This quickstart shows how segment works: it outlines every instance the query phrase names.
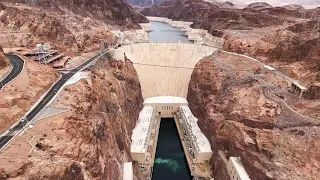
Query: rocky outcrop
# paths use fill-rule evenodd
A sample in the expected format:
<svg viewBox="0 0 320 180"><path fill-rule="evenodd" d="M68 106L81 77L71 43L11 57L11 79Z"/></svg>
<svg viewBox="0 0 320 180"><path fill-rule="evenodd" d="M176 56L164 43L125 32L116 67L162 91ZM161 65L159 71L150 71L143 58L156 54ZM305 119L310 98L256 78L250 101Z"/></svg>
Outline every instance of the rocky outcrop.
<svg viewBox="0 0 320 180"><path fill-rule="evenodd" d="M320 28L319 32L316 32L316 29L314 29L316 22L314 21L307 21L309 22L296 24L288 27L285 31L287 31L281 35L281 37L277 43L275 48L268 51L269 56L272 61L283 61L287 62L304 61L314 61L320 62L317 60L320 56L320 46L319 48L320 41L320 37L317 36L318 33L320 33Z"/></svg>
<svg viewBox="0 0 320 180"><path fill-rule="evenodd" d="M53 117L45 120L49 125L41 128L47 128L45 135L39 134L42 138L38 138L36 149L24 162L23 170L19 167L14 170L8 170L6 166L0 163L0 169L3 168L2 177L33 179L93 179L116 180L122 180L122 171L124 162L131 161L130 154L131 134L142 107L143 100L137 74L131 62L117 61L103 57L93 68L88 80L82 80L75 84L67 87L57 102L56 106L69 107L71 111L64 116Z"/></svg>
<svg viewBox="0 0 320 180"><path fill-rule="evenodd" d="M6 56L5 56L2 48L0 45L0 69L4 68L10 65L10 63Z"/></svg>
<svg viewBox="0 0 320 180"><path fill-rule="evenodd" d="M80 147L77 143L70 145L57 142L57 145L53 145L52 148L56 153L57 156L61 156L68 157L72 160L83 162L86 168L85 170L93 178L112 180L121 179L123 166L126 156L130 162L130 151L131 135L140 111L141 111L143 100L137 74L133 67L132 63L104 59L98 62L92 72L92 87L85 85L86 91L83 96L77 94L77 100L72 104L72 108L76 111L73 115L66 117L62 127L63 127L66 137L72 142L82 142ZM74 149L77 153L69 154ZM67 90L72 92L72 89Z"/></svg>
<svg viewBox="0 0 320 180"><path fill-rule="evenodd" d="M120 25L124 25L130 22L136 23L143 22L148 22L145 17L138 13L130 6L123 1L115 0L58 0L54 1L48 0L43 0L35 3L36 6L40 6L46 9L50 8L56 10L63 12L62 7L70 10L74 13L86 17L91 17L92 19L96 19L109 22ZM25 3L25 0L16 0L14 2Z"/></svg>
<svg viewBox="0 0 320 180"><path fill-rule="evenodd" d="M273 7L269 4L265 2L255 2L257 3L253 3L249 4L247 7L243 8L246 9L261 10L271 8Z"/></svg>
<svg viewBox="0 0 320 180"><path fill-rule="evenodd" d="M4 33L0 33L0 44L5 47L28 47L32 48L39 43L49 43L52 47L61 51L69 55L73 55L82 52L94 51L100 49L103 40L110 45L115 41L114 37L110 31L112 29L118 29L122 30L133 29L140 29L139 22L148 22L146 18L136 11L123 1L111 0L105 1L101 0L89 1L38 1L34 4L25 4L26 1L16 0L16 5L11 1L6 2L6 5L0 4L0 27Z"/></svg>
<svg viewBox="0 0 320 180"><path fill-rule="evenodd" d="M21 34L16 36L21 36L25 39L15 39L14 35L10 38L12 41L11 45L14 44L17 46L29 46L32 44L50 42L54 45L59 49L63 49L65 47L69 47L69 51L77 51L79 48L74 36L72 34L62 23L55 18L45 13L34 11L27 9L19 9L14 7L10 7L2 5L0 9L2 12L0 16L0 21L2 26L10 28L11 30L21 32ZM8 46L5 41L1 41L0 43Z"/></svg>
<svg viewBox="0 0 320 180"><path fill-rule="evenodd" d="M190 81L189 87L188 98L189 105L193 113L199 120L198 122L199 126L211 143L214 154L211 162L214 172L215 179L220 180L224 180L228 175L225 171L221 171L222 166L225 166L218 157L218 150L227 151L227 156L240 156L243 164L251 179L254 180L259 180L263 179L267 180L304 179L317 179L319 168L320 154L314 151L320 147L319 134L320 128L312 125L300 127L294 125L289 128L278 128L280 125L280 116L285 119L281 122L290 123L294 119L281 104L270 99L265 96L265 90L256 85L257 80L232 76L229 74L234 74L217 66L212 59L203 59L197 64Z"/></svg>

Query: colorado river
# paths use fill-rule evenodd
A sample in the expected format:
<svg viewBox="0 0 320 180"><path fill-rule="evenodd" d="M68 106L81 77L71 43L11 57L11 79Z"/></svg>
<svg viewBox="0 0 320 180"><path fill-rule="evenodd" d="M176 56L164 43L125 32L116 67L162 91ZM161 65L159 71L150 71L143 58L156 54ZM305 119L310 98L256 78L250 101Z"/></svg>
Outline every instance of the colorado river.
<svg viewBox="0 0 320 180"><path fill-rule="evenodd" d="M192 179L187 163L186 159L180 139L177 130L174 119L162 119L161 121L157 147L155 160L153 172L152 180L188 180ZM177 28L172 28L169 24L161 22L150 21L153 31L149 33L149 42L176 42L191 43L184 34L184 32Z"/></svg>
<svg viewBox="0 0 320 180"><path fill-rule="evenodd" d="M152 180L189 180L192 178L187 164L183 149L177 130L174 119L162 119L161 121L158 141L155 161Z"/></svg>
<svg viewBox="0 0 320 180"><path fill-rule="evenodd" d="M184 32L177 28L172 27L168 24L167 23L154 21L150 21L152 28L153 31L149 33L149 41L152 42L177 42L179 41L185 43L192 43L192 42L188 40L188 39L184 34Z"/></svg>

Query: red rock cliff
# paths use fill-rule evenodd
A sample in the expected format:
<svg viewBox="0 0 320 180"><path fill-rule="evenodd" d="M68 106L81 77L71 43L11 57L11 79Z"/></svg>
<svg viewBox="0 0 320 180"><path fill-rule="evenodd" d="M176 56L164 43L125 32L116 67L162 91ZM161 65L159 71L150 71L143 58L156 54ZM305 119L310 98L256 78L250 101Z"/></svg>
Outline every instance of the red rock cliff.
<svg viewBox="0 0 320 180"><path fill-rule="evenodd" d="M252 180L271 179L283 180L288 179L317 179L319 167L320 155L316 150L320 147L319 134L320 128L312 125L301 126L295 121L296 117L279 102L269 99L264 95L268 92L257 85L257 81L253 79L241 78L236 78L230 75L232 73L220 68L210 59L204 59L197 64L190 81L188 95L188 101L191 109L195 116L199 118L199 126L210 141L214 154L212 159L212 163L215 179L220 180L225 180L228 175L224 169L225 165L218 158L218 150L227 151L227 156L240 156L245 168Z"/></svg>
<svg viewBox="0 0 320 180"><path fill-rule="evenodd" d="M10 169L5 163L9 155L0 155L1 162L0 167L3 171L0 177L20 177L28 179L66 179L64 180L84 179L122 180L122 176L123 162L130 161L130 153L131 135L140 111L141 111L143 100L137 74L131 62L116 61L106 58L98 62L92 71L90 81L83 80L71 86L67 87L59 101L59 105L71 108L68 114L51 118L45 120L46 125L36 130L39 125L36 125L34 129L41 138L37 140L37 147L34 151L27 159L25 154L19 159L20 165ZM18 163L15 159L11 164ZM10 148L6 153L10 153Z"/></svg>
<svg viewBox="0 0 320 180"><path fill-rule="evenodd" d="M120 29L124 30L131 29L137 29L141 28L138 23L148 21L145 17L131 8L128 4L121 0L114 0L74 1L69 0L67 1L51 1L47 0L43 1L38 1L34 4L30 3L26 4L24 0L15 0L16 4L11 1L1 4L0 2L0 27L3 31L0 37L0 45L7 47L28 47L32 48L39 43L50 43L52 47L70 55L85 51L95 51L101 47L101 43L104 39L110 45L113 41L113 36L110 29Z"/></svg>

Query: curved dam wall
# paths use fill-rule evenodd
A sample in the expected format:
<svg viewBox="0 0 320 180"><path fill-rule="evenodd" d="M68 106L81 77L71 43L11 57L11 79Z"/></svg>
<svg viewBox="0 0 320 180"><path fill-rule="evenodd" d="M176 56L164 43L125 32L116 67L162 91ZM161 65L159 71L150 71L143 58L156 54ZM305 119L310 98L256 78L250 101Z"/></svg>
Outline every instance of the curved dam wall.
<svg viewBox="0 0 320 180"><path fill-rule="evenodd" d="M123 46L117 49L111 49L110 53L113 58L119 60L124 60L124 54L133 62L139 78L141 86L143 98L145 99L157 96L176 96L186 98L187 95L189 82L194 68L198 61L207 56L210 55L217 50L216 48L194 44L182 43L143 43L139 44L135 44Z"/></svg>

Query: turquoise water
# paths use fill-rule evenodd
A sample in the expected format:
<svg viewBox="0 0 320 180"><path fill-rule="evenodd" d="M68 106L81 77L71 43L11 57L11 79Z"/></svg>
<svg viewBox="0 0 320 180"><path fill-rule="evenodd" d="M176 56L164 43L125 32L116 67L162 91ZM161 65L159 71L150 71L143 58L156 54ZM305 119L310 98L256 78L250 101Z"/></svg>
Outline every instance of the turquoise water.
<svg viewBox="0 0 320 180"><path fill-rule="evenodd" d="M177 42L179 41L185 43L192 43L192 42L188 40L183 31L179 30L181 29L171 27L169 24L163 22L151 21L150 21L152 28L153 31L148 34L150 43L151 42Z"/></svg>
<svg viewBox="0 0 320 180"><path fill-rule="evenodd" d="M191 180L190 172L187 164L183 149L176 126L174 120L175 119L169 119L162 119L161 121L159 134L156 154L152 180Z"/></svg>

